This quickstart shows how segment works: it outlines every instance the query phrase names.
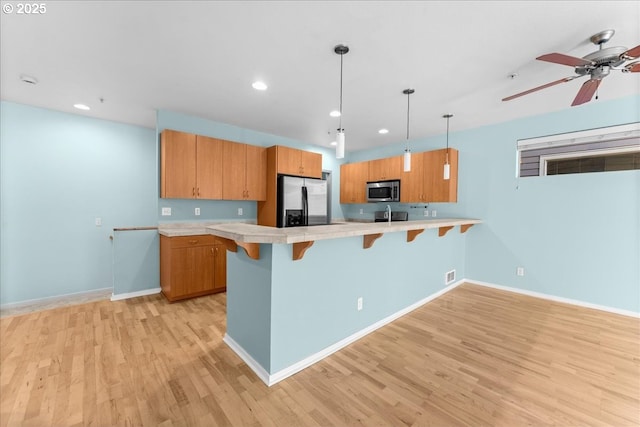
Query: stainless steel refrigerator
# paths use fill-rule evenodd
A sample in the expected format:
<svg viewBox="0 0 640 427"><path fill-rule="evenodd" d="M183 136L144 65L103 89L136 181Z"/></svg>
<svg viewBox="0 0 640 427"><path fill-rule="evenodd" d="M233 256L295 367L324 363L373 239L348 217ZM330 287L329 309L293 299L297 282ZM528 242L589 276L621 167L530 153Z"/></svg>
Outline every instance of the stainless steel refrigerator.
<svg viewBox="0 0 640 427"><path fill-rule="evenodd" d="M277 223L277 227L289 227L319 225L329 224L328 201L328 188L326 180L279 175L278 177L277 196L278 214Z"/></svg>

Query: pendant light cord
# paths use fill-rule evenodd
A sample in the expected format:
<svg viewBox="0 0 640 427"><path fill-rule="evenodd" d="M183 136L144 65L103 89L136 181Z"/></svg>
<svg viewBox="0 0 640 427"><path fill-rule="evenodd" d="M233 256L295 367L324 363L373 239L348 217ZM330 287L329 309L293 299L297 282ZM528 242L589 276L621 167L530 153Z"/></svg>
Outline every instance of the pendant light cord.
<svg viewBox="0 0 640 427"><path fill-rule="evenodd" d="M450 117L447 117L447 126L446 143L447 153L448 155L449 141L449 121Z"/></svg>
<svg viewBox="0 0 640 427"><path fill-rule="evenodd" d="M406 139L409 140L409 129L410 111L410 93L408 93L407 96L407 134Z"/></svg>
<svg viewBox="0 0 640 427"><path fill-rule="evenodd" d="M342 123L343 95L343 58L344 54L342 52L340 55L341 62L340 60L340 116L339 123L340 131L342 131Z"/></svg>

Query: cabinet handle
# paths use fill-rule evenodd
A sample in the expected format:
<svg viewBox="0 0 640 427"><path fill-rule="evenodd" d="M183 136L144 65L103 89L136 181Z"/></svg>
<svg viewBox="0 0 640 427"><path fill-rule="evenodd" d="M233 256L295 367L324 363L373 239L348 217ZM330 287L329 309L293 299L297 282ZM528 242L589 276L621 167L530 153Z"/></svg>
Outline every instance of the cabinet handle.
<svg viewBox="0 0 640 427"><path fill-rule="evenodd" d="M200 196L200 192L198 187L197 189L197 194L198 198Z"/></svg>
<svg viewBox="0 0 640 427"><path fill-rule="evenodd" d="M189 240L188 243L190 244L194 244L198 243L198 240L196 239L192 239L194 240Z"/></svg>
<svg viewBox="0 0 640 427"><path fill-rule="evenodd" d="M193 187L192 190L192 195L195 196L195 187Z"/></svg>

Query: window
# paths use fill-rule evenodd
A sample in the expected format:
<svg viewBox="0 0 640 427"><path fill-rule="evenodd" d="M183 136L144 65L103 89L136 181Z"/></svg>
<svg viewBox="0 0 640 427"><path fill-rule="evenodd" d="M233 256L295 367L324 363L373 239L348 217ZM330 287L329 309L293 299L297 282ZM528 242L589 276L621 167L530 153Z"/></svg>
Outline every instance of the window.
<svg viewBox="0 0 640 427"><path fill-rule="evenodd" d="M640 122L629 125L625 125L524 140L518 141L518 175L522 177L627 170L640 169Z"/></svg>

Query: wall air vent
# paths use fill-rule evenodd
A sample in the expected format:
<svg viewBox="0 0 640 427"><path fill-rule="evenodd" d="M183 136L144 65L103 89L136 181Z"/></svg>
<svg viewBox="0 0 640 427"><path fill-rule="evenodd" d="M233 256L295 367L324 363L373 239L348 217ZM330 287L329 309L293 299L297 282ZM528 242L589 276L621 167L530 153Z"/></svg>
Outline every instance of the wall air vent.
<svg viewBox="0 0 640 427"><path fill-rule="evenodd" d="M454 282L455 280L456 273L455 270L450 270L452 271L448 271L445 275L445 284L449 285L450 284Z"/></svg>

